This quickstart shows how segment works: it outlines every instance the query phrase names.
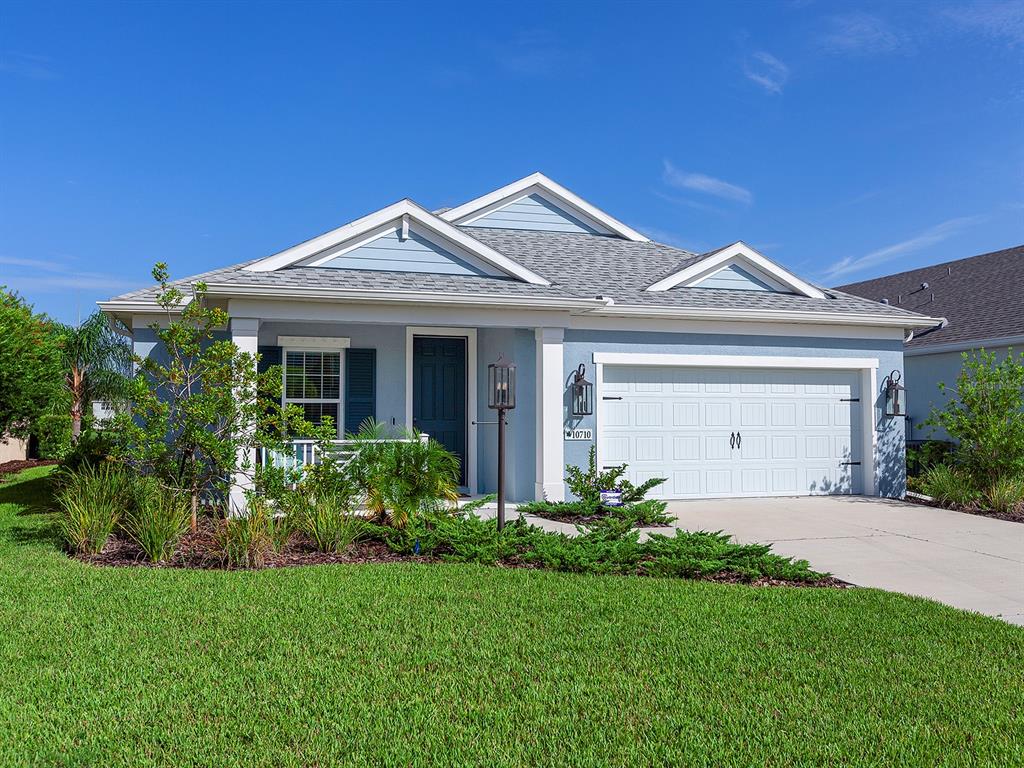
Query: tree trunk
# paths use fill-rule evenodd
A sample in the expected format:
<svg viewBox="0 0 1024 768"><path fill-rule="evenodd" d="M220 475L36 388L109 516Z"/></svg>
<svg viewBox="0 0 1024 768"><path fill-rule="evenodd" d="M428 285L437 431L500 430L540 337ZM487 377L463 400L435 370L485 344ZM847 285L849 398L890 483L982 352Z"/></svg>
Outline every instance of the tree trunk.
<svg viewBox="0 0 1024 768"><path fill-rule="evenodd" d="M191 531L196 533L198 525L198 509L199 497L197 489L193 489L191 496Z"/></svg>
<svg viewBox="0 0 1024 768"><path fill-rule="evenodd" d="M73 446L77 444L80 438L82 421L82 409L80 401L76 400L73 404L71 410L71 442Z"/></svg>

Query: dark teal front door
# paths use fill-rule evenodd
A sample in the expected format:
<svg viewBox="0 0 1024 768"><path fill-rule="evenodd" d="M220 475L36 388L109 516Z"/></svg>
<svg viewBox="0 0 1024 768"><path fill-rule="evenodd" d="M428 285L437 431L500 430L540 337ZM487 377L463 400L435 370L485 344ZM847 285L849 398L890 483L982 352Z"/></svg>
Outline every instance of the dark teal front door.
<svg viewBox="0 0 1024 768"><path fill-rule="evenodd" d="M467 386L466 339L457 337L441 337L415 336L413 342L413 426L439 442L460 459L460 485L466 485L467 409Z"/></svg>

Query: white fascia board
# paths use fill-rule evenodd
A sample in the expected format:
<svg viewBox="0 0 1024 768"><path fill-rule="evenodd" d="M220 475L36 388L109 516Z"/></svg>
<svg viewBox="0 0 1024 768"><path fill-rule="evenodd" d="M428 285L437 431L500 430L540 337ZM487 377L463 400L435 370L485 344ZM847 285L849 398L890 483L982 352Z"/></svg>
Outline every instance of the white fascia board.
<svg viewBox="0 0 1024 768"><path fill-rule="evenodd" d="M611 233L636 242L650 242L647 237L588 202L558 183L538 172L442 213L441 217L456 224L463 224L535 190L545 193L547 197L555 198L551 201L577 211Z"/></svg>
<svg viewBox="0 0 1024 768"><path fill-rule="evenodd" d="M595 364L612 365L639 366L741 368L810 369L857 370L878 368L879 362L877 358L732 355L675 354L643 353L618 353L595 352L592 359Z"/></svg>
<svg viewBox="0 0 1024 768"><path fill-rule="evenodd" d="M983 348L988 349L995 347L1010 347L1018 345L1024 346L1024 335L997 337L939 344L905 349L904 356L920 356L961 351L966 351Z"/></svg>
<svg viewBox="0 0 1024 768"><path fill-rule="evenodd" d="M905 329L931 327L941 322L941 318L921 317L908 317L864 314L804 311L752 310L724 308L696 308L656 307L637 305L600 306L589 313L596 316L619 317L667 317L679 319L756 321L900 327Z"/></svg>
<svg viewBox="0 0 1024 768"><path fill-rule="evenodd" d="M438 292L365 290L315 287L285 287L225 284L209 284L207 294L211 295L237 297L261 297L287 299L301 298L325 301L340 301L388 304L455 305L517 307L545 309L591 309L605 304L595 299L528 297L491 294L461 294Z"/></svg>
<svg viewBox="0 0 1024 768"><path fill-rule="evenodd" d="M300 262L391 222L400 226L404 216L440 237L450 241L504 273L528 283L546 286L550 284L547 280L472 237L462 230L424 209L410 200L405 199L336 229L249 265L244 270L258 272L275 271Z"/></svg>
<svg viewBox="0 0 1024 768"><path fill-rule="evenodd" d="M740 241L724 248L701 260L649 286L646 291L665 291L678 286L690 287L731 263L749 263L797 293L812 298L826 298L824 292L793 274Z"/></svg>

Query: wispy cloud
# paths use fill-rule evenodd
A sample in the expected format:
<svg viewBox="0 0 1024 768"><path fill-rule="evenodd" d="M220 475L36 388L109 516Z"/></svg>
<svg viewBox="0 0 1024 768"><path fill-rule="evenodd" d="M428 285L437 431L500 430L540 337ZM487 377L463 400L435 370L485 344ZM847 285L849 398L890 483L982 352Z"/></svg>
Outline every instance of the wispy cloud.
<svg viewBox="0 0 1024 768"><path fill-rule="evenodd" d="M11 74L35 80L50 80L55 79L59 76L53 67L51 58L44 56L10 51L0 52L0 72Z"/></svg>
<svg viewBox="0 0 1024 768"><path fill-rule="evenodd" d="M14 256L0 255L0 264L4 267L0 272L0 283L27 295L35 293L64 293L70 291L93 291L111 294L141 287L148 283L127 278L122 274L114 274L82 270L65 261Z"/></svg>
<svg viewBox="0 0 1024 768"><path fill-rule="evenodd" d="M824 280L830 282L840 277L856 273L871 267L880 265L939 243L988 218L982 214L951 219L929 228L910 238L881 248L859 257L846 257L829 266L822 274Z"/></svg>
<svg viewBox="0 0 1024 768"><path fill-rule="evenodd" d="M0 255L0 265L23 267L40 270L57 272L64 271L68 269L67 265L56 261L17 257L12 257Z"/></svg>
<svg viewBox="0 0 1024 768"><path fill-rule="evenodd" d="M143 287L147 282L126 280L123 276L98 273L79 273L75 274L38 276L32 275L5 276L1 282L23 294L38 293L55 293L73 290L98 291L112 293L127 291Z"/></svg>
<svg viewBox="0 0 1024 768"><path fill-rule="evenodd" d="M744 73L747 78L765 89L769 94L781 94L789 76L790 68L774 56L764 51L755 51L748 56L744 63Z"/></svg>
<svg viewBox="0 0 1024 768"><path fill-rule="evenodd" d="M680 170L669 161L664 160L662 179L667 186L702 193L725 199L748 204L753 203L753 195L750 191L743 187L705 174Z"/></svg>
<svg viewBox="0 0 1024 768"><path fill-rule="evenodd" d="M582 56L565 45L554 34L547 30L533 30L520 33L512 39L489 46L493 56L500 68L513 75L534 77L552 75L577 66L582 62Z"/></svg>
<svg viewBox="0 0 1024 768"><path fill-rule="evenodd" d="M975 32L990 38L1007 40L1012 44L1024 44L1024 3L1019 0L1007 0L1003 2L978 2L946 8L942 12L943 17L962 29Z"/></svg>
<svg viewBox="0 0 1024 768"><path fill-rule="evenodd" d="M865 12L854 12L828 17L825 22L825 29L819 37L819 45L829 52L843 54L872 54L892 52L905 43L905 38L897 32L882 18Z"/></svg>

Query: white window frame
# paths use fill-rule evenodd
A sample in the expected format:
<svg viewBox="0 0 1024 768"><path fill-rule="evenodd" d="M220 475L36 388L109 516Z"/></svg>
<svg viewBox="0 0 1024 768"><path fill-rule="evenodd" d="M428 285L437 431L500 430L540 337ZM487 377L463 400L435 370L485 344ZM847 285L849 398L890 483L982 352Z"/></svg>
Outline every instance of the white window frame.
<svg viewBox="0 0 1024 768"><path fill-rule="evenodd" d="M338 344L339 339L325 339L324 342L332 342L321 344L314 343L302 346L282 346L282 391L281 400L282 408L290 403L300 405L304 403L337 403L338 409L338 417L336 421L336 435L339 440L344 436L344 413L346 356L344 350L348 348L348 340L344 339L344 344ZM295 399L287 397L287 354L291 353L337 353L339 357L339 395L337 399L329 398L303 398ZM308 342L316 342L312 339L304 339Z"/></svg>

